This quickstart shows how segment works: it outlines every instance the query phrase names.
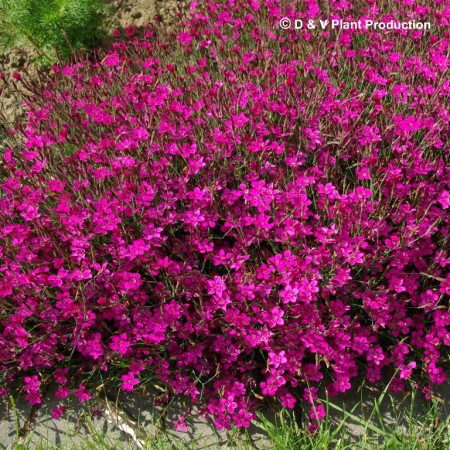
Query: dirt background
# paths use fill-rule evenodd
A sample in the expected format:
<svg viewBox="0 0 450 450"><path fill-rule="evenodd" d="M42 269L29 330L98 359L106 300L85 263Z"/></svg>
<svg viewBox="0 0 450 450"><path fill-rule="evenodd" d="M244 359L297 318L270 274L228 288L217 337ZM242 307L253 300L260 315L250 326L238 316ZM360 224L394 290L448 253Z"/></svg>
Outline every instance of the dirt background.
<svg viewBox="0 0 450 450"><path fill-rule="evenodd" d="M177 12L181 12L187 8L189 3L187 0L115 0L107 2L117 9L113 18L115 27L124 27L128 25L135 24L141 26L153 21L157 15L163 24L169 27L177 21Z"/></svg>
<svg viewBox="0 0 450 450"><path fill-rule="evenodd" d="M191 0L105 0L106 4L113 7L115 11L112 17L111 31L116 28L124 28L131 25L143 26L156 20L169 32L173 29L173 25L180 21L180 14L187 11L189 4ZM29 47L16 48L4 55L0 54L0 72L5 75L6 79L10 80L12 75L16 72L28 74L33 77L40 76L45 78L46 70L36 68L32 58L36 56L36 51ZM0 83L0 119L2 127L11 128L19 120L24 117L25 112L22 106L22 100L16 95L12 89L3 83ZM110 37L100 44L100 48L107 48L112 41ZM1 112L5 116L1 120Z"/></svg>

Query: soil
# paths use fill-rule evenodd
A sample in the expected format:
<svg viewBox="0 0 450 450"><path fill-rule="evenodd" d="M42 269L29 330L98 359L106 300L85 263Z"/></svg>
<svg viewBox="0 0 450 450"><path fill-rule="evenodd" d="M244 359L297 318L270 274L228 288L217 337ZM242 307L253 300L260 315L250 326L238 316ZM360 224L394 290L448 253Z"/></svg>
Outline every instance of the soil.
<svg viewBox="0 0 450 450"><path fill-rule="evenodd" d="M109 3L117 9L113 19L116 27L125 27L132 24L141 26L153 21L156 16L165 26L169 27L177 22L177 12L180 12L188 7L188 2L181 0L114 0Z"/></svg>
<svg viewBox="0 0 450 450"><path fill-rule="evenodd" d="M180 20L178 14L187 9L190 2L186 0L105 0L105 4L113 6L115 11L112 17L111 31L115 28L124 28L131 25L143 26L156 20L170 32L174 24ZM30 47L13 49L5 55L0 54L0 71L9 81L15 72L24 73L32 77L39 76L45 78L48 69L36 67L34 60L37 55L36 51ZM2 124L7 128L14 127L15 123L27 114L22 106L22 101L13 91L10 86L0 83L0 121L2 112L6 122ZM107 49L113 38L108 38L100 44L100 48Z"/></svg>

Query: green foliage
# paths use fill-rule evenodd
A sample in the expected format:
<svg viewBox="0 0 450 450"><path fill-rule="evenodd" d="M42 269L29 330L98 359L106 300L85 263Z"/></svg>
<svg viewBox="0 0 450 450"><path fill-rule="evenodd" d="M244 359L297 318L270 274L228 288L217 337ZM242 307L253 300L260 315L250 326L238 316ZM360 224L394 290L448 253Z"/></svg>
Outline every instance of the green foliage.
<svg viewBox="0 0 450 450"><path fill-rule="evenodd" d="M53 59L55 49L64 57L68 57L74 49L93 48L105 34L108 16L111 10L105 5L103 0L0 0L0 52L6 52L12 48L30 44L48 59Z"/></svg>
<svg viewBox="0 0 450 450"><path fill-rule="evenodd" d="M319 400L327 412L325 419L317 424L317 428L312 432L305 427L299 425L292 411L281 409L272 420L260 413L254 425L264 431L270 443L270 448L274 450L323 450L327 449L346 450L450 450L450 416L447 411L443 400L437 397L432 397L427 401L420 401L421 393L414 387L400 400L398 395L388 392L389 382L385 389L375 397L369 396L366 391L359 402L355 403L350 411L330 401L328 397Z"/></svg>

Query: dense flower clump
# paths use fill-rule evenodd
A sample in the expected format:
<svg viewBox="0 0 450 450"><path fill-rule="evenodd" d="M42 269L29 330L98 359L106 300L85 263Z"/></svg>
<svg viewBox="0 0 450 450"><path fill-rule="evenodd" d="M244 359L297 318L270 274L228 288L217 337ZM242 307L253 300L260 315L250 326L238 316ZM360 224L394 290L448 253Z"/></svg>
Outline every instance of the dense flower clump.
<svg viewBox="0 0 450 450"><path fill-rule="evenodd" d="M56 381L58 399L74 395L82 402L90 398L89 383L79 384L79 375L121 369L122 390L132 391L149 370L173 394L184 394L202 405L219 427L248 426L260 397L275 397L290 409L300 400L314 405L317 395L314 384L329 374L328 393L346 392L361 370L370 382L377 382L384 371L396 373L391 388L401 390L405 379L417 379L424 390L445 380L441 351L450 344L449 208L450 204L448 38L450 11L447 1L400 0L379 8L374 1L329 1L326 12L313 0L303 2L206 0L191 5L190 16L175 39L162 37L156 29L148 26L143 39L130 28L101 61L82 60L70 66L56 68L45 86L26 85L36 93L28 100L28 121L11 132L1 168L0 226L0 363L3 394L18 381L31 405L41 402L43 382ZM325 19L429 20L432 30L365 30L279 29L280 18ZM318 404L310 414L317 421L325 414Z"/></svg>

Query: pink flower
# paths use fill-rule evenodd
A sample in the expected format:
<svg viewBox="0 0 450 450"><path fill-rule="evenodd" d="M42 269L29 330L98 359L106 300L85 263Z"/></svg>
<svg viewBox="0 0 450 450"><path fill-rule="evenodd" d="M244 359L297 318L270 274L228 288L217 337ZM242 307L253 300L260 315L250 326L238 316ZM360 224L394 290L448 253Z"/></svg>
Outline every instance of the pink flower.
<svg viewBox="0 0 450 450"><path fill-rule="evenodd" d="M271 311L266 314L263 313L266 321L269 327L272 328L276 327L278 325L280 326L284 324L284 321L282 317L284 316L284 312L280 307L276 306Z"/></svg>
<svg viewBox="0 0 450 450"><path fill-rule="evenodd" d="M135 374L132 372L127 373L129 374L123 374L121 378L123 382L122 387L123 391L131 391L133 390L135 385L139 384L139 380L135 378Z"/></svg>
<svg viewBox="0 0 450 450"><path fill-rule="evenodd" d="M86 391L86 387L84 385L80 385L79 389L78 390L74 392L74 394L78 399L81 403L82 403L90 399L91 399L91 394Z"/></svg>
<svg viewBox="0 0 450 450"><path fill-rule="evenodd" d="M60 368L56 370L55 375L55 379L58 383L59 384L63 384L67 382L67 379L65 375L69 372L69 368Z"/></svg>
<svg viewBox="0 0 450 450"><path fill-rule="evenodd" d="M130 364L129 368L132 373L137 375L138 374L145 369L145 366L142 360L132 360L130 363Z"/></svg>
<svg viewBox="0 0 450 450"><path fill-rule="evenodd" d="M47 183L47 187L52 191L57 192L59 193L63 191L63 190L66 185L67 184L63 182L55 179L56 180L51 180Z"/></svg>
<svg viewBox="0 0 450 450"><path fill-rule="evenodd" d="M25 385L24 386L24 391L28 393L24 398L32 405L40 404L42 401L42 395L39 391L39 387L41 383L37 375L33 375L32 377L25 377L24 380Z"/></svg>
<svg viewBox="0 0 450 450"><path fill-rule="evenodd" d="M68 387L64 386L60 386L56 392L55 395L56 398L59 398L63 399L68 397L70 391Z"/></svg>
<svg viewBox="0 0 450 450"><path fill-rule="evenodd" d="M294 409L292 408L294 408L297 401L298 400L289 393L283 394L285 395L280 396L281 403L284 408Z"/></svg>
<svg viewBox="0 0 450 450"><path fill-rule="evenodd" d="M264 214L259 214L254 217L253 222L256 228L259 228L267 231L273 228L273 223L269 223L269 222L272 218L271 216Z"/></svg>
<svg viewBox="0 0 450 450"><path fill-rule="evenodd" d="M236 128L240 128L244 126L244 124L248 122L249 120L244 113L241 113L237 115L232 115L232 119L231 123L229 122L227 122L231 124Z"/></svg>
<svg viewBox="0 0 450 450"><path fill-rule="evenodd" d="M181 32L178 37L180 43L184 44L188 44L193 41L193 37L190 33L186 32Z"/></svg>
<svg viewBox="0 0 450 450"><path fill-rule="evenodd" d="M39 392L35 392L33 391L26 394L25 399L31 404L29 405L34 405L42 403L42 394Z"/></svg>
<svg viewBox="0 0 450 450"><path fill-rule="evenodd" d="M38 211L38 206L36 206L29 204L25 204L20 207L20 210L23 212L20 214L25 220L30 221L36 219L40 217L40 215Z"/></svg>
<svg viewBox="0 0 450 450"><path fill-rule="evenodd" d="M177 420L171 421L174 423L174 427L175 431L188 432L188 428L185 421L185 417L184 415L180 415Z"/></svg>
<svg viewBox="0 0 450 450"><path fill-rule="evenodd" d="M51 415L53 419L57 419L61 417L67 408L64 406L59 406L61 407L56 407L51 410Z"/></svg>
<svg viewBox="0 0 450 450"><path fill-rule="evenodd" d="M275 372L273 372L273 374L269 376L266 382L261 382L260 385L263 395L274 396L279 388L285 384L286 384L286 381L284 377L280 375Z"/></svg>
<svg viewBox="0 0 450 450"><path fill-rule="evenodd" d="M208 291L208 294L213 294L217 296L218 297L222 297L223 293L226 291L227 287L224 281L223 281L222 277L219 276L215 276L213 280L208 280L207 283L209 287Z"/></svg>
<svg viewBox="0 0 450 450"><path fill-rule="evenodd" d="M24 390L27 392L34 391L38 390L41 383L37 375L34 375L30 377L28 376L24 378L25 385Z"/></svg>
<svg viewBox="0 0 450 450"><path fill-rule="evenodd" d="M388 60L391 62L398 62L402 57L403 56L399 53L397 52L393 52L389 55Z"/></svg>
<svg viewBox="0 0 450 450"><path fill-rule="evenodd" d="M205 220L205 216L202 214L200 209L196 208L195 210L186 212L184 221L188 224L194 227L195 227L201 223Z"/></svg>
<svg viewBox="0 0 450 450"><path fill-rule="evenodd" d="M389 282L389 289L393 290L398 293L406 291L406 289L403 284L404 282L404 280L398 277L395 276L391 278Z"/></svg>
<svg viewBox="0 0 450 450"><path fill-rule="evenodd" d="M298 296L300 292L299 288L298 283L294 282L294 285L292 286L288 284L281 290L279 294L284 304L291 303L295 303L297 300Z"/></svg>
<svg viewBox="0 0 450 450"><path fill-rule="evenodd" d="M441 205L444 210L448 209L450 206L450 193L449 191L444 189L440 192L438 198L437 196L437 200Z"/></svg>
<svg viewBox="0 0 450 450"><path fill-rule="evenodd" d="M114 351L116 351L122 355L126 355L127 351L131 344L129 341L126 333L121 333L120 335L116 336L112 336L110 345L108 346Z"/></svg>
<svg viewBox="0 0 450 450"><path fill-rule="evenodd" d="M359 137L358 141L362 146L369 145L374 143L379 142L382 140L380 135L379 132L380 132L379 128L375 126L371 127L367 125L365 125L362 130Z"/></svg>
<svg viewBox="0 0 450 450"><path fill-rule="evenodd" d="M145 128L141 127L138 127L132 131L131 134L132 139L134 139L138 141L145 141L147 140L149 136L148 132Z"/></svg>
<svg viewBox="0 0 450 450"><path fill-rule="evenodd" d="M400 378L402 379L406 379L410 378L411 375L413 370L416 366L416 362L414 361L412 361L406 365L402 364L399 366L400 372Z"/></svg>
<svg viewBox="0 0 450 450"><path fill-rule="evenodd" d="M117 278L120 280L118 284L119 290L120 288L120 293L125 294L125 293L137 291L143 283L140 274L136 273L127 272L123 272L118 274Z"/></svg>
<svg viewBox="0 0 450 450"><path fill-rule="evenodd" d="M420 121L413 116L409 116L403 119L401 115L394 117L394 122L397 127L396 131L397 135L409 135L411 131L415 131L421 128Z"/></svg>
<svg viewBox="0 0 450 450"><path fill-rule="evenodd" d="M119 65L121 61L119 57L117 52L113 52L109 54L103 61L106 66L113 67Z"/></svg>
<svg viewBox="0 0 450 450"><path fill-rule="evenodd" d="M316 404L311 406L310 418L314 420L319 421L323 419L326 415L325 409L324 408L322 404Z"/></svg>
<svg viewBox="0 0 450 450"><path fill-rule="evenodd" d="M281 351L278 353L276 353L271 350L269 352L269 359L268 364L273 367L277 368L286 364L288 360L285 356L285 351Z"/></svg>

